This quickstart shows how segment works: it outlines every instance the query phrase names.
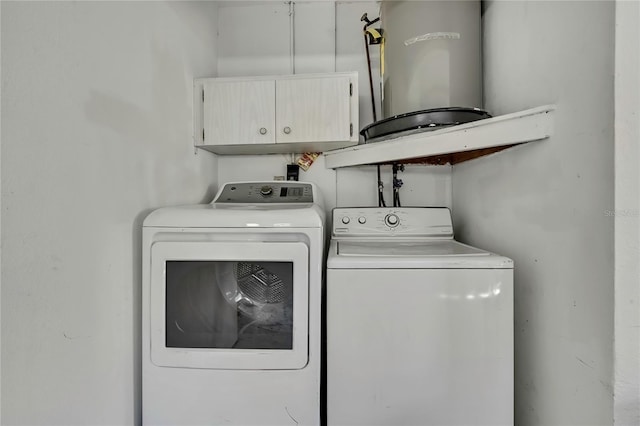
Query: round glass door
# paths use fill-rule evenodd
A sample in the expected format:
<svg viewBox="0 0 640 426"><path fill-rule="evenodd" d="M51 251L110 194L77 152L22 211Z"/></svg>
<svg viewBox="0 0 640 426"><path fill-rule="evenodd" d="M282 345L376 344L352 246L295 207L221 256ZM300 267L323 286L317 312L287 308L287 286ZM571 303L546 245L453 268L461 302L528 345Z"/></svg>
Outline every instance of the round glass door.
<svg viewBox="0 0 640 426"><path fill-rule="evenodd" d="M305 367L308 360L309 273L308 246L301 242L156 242L151 249L150 313L151 361L158 366L198 368L243 369L297 369Z"/></svg>
<svg viewBox="0 0 640 426"><path fill-rule="evenodd" d="M286 349L293 349L293 262L203 261L166 261L166 346L180 348Z"/></svg>

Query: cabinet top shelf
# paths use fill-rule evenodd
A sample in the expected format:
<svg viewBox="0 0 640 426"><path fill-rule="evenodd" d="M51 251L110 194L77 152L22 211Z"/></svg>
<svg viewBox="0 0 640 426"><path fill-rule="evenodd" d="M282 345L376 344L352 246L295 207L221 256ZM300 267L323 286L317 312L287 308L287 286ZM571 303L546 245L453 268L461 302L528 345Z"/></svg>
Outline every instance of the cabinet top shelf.
<svg viewBox="0 0 640 426"><path fill-rule="evenodd" d="M553 132L553 112L556 108L554 104L539 107L447 128L385 139L381 141L325 152L325 164L327 168L336 168L359 165L395 162L420 162L432 164L454 164L499 151L514 145L540 140L550 137Z"/></svg>
<svg viewBox="0 0 640 426"><path fill-rule="evenodd" d="M357 78L358 73L354 71L349 71L347 72L315 73L301 74L271 75L247 76L206 77L201 77L193 79L195 84L201 84L213 82L221 83L243 81L241 82L252 81L266 81L312 79L320 79L333 78L348 77Z"/></svg>

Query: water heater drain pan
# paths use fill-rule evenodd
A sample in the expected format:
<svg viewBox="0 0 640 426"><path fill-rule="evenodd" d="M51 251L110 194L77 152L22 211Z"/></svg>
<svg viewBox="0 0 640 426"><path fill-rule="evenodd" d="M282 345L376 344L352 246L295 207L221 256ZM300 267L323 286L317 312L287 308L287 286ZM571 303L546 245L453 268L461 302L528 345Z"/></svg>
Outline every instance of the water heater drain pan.
<svg viewBox="0 0 640 426"><path fill-rule="evenodd" d="M445 108L440 108L416 111L393 116L373 123L363 128L360 133L364 138L365 143L377 142L382 140L414 133L436 130L446 127L467 123L492 117L489 113L483 110L476 108L454 107L449 107Z"/></svg>

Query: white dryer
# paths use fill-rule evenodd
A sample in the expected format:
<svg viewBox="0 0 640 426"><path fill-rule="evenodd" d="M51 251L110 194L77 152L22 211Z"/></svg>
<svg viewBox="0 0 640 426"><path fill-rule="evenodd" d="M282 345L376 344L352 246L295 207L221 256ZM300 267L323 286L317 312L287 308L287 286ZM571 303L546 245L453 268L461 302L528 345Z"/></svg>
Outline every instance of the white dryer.
<svg viewBox="0 0 640 426"><path fill-rule="evenodd" d="M158 209L149 215L143 225L143 311L142 323L143 425L318 425L320 420L321 294L323 265L324 213L317 188L313 184L294 182L225 183L211 204Z"/></svg>
<svg viewBox="0 0 640 426"><path fill-rule="evenodd" d="M333 210L333 228L327 263L327 417L329 425L513 425L513 262L509 259L454 241L450 211L445 208L338 208Z"/></svg>

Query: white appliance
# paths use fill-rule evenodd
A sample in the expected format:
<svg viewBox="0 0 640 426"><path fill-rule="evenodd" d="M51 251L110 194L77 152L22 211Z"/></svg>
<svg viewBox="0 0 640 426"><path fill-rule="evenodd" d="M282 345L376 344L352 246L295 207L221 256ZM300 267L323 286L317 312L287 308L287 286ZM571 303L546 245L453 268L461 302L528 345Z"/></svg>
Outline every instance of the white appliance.
<svg viewBox="0 0 640 426"><path fill-rule="evenodd" d="M327 263L327 417L329 425L513 425L513 261L454 241L450 211L445 208L335 208L333 212L333 228Z"/></svg>
<svg viewBox="0 0 640 426"><path fill-rule="evenodd" d="M321 288L323 267L324 213L317 188L313 184L294 182L225 183L211 204L158 209L149 215L143 223L143 315L142 323L143 425L318 425L320 420Z"/></svg>

